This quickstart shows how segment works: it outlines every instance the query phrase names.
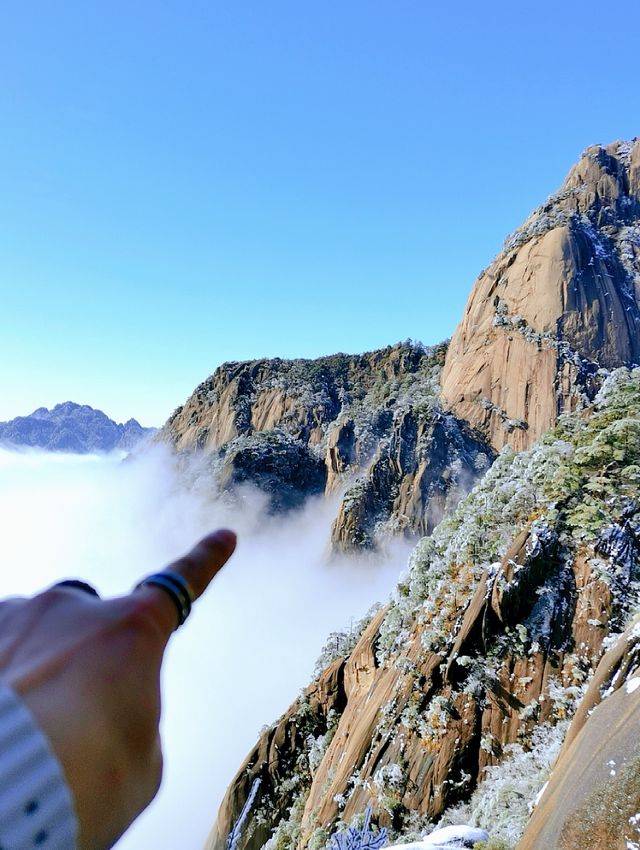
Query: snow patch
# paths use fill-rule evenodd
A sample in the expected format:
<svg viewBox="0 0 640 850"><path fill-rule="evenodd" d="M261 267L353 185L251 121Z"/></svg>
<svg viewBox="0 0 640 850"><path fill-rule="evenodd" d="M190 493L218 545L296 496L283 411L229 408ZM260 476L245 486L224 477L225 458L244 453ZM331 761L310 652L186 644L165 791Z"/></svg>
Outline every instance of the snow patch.
<svg viewBox="0 0 640 850"><path fill-rule="evenodd" d="M625 689L627 694L631 694L635 692L640 686L640 677L634 677L626 682Z"/></svg>
<svg viewBox="0 0 640 850"><path fill-rule="evenodd" d="M536 807L539 803L543 795L549 784L547 780L544 784L540 790L536 795L531 806L532 809Z"/></svg>
<svg viewBox="0 0 640 850"><path fill-rule="evenodd" d="M485 830L463 825L456 825L438 829L426 836L420 841L404 844L391 845L387 850L426 850L466 850L466 848L472 848L479 842L489 840L489 835Z"/></svg>

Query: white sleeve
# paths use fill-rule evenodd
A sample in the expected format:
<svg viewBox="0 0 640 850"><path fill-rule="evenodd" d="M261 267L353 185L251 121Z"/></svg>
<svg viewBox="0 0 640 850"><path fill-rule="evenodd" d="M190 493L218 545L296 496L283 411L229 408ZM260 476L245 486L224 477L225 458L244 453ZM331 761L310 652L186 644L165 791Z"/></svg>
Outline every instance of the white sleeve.
<svg viewBox="0 0 640 850"><path fill-rule="evenodd" d="M47 739L30 712L13 690L0 683L0 850L76 850L78 827L71 793L67 785L62 768Z"/></svg>

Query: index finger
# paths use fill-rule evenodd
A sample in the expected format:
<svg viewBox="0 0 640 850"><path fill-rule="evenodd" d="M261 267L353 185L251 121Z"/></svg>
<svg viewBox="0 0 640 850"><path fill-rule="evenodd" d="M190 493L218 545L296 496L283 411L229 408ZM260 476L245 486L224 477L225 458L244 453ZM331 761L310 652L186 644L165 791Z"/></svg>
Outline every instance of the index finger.
<svg viewBox="0 0 640 850"><path fill-rule="evenodd" d="M159 575L178 576L185 582L192 600L197 600L205 591L212 580L234 552L236 544L236 534L228 529L221 529L203 538L186 554L168 565ZM174 631L179 621L178 607L170 592L156 585L146 584L135 589L134 594L145 594L151 605L151 613L170 634Z"/></svg>
<svg viewBox="0 0 640 850"><path fill-rule="evenodd" d="M199 598L205 591L212 580L234 552L236 545L236 536L234 532L227 529L221 529L202 538L187 554L168 565L163 572L168 572L177 574L185 580L192 593L194 600Z"/></svg>

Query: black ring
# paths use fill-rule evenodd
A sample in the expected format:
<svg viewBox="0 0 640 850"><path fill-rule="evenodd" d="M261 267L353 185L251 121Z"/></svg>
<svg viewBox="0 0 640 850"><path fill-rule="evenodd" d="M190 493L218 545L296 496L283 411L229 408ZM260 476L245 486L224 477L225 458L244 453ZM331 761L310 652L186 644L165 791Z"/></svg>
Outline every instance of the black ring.
<svg viewBox="0 0 640 850"><path fill-rule="evenodd" d="M70 587L84 592L94 597L101 598L98 592L91 584L79 579L66 579L56 583L53 587Z"/></svg>
<svg viewBox="0 0 640 850"><path fill-rule="evenodd" d="M136 585L136 589L146 585L156 586L162 589L170 596L176 607L178 616L177 629L185 622L191 611L193 601L194 601L193 595L187 583L181 576L176 573L166 571L148 576Z"/></svg>

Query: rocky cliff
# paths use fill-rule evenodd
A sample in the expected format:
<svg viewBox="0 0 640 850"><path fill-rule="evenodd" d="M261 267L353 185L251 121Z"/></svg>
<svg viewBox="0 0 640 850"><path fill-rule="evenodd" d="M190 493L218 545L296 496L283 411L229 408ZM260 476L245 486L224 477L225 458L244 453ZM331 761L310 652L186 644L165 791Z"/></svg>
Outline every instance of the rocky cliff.
<svg viewBox="0 0 640 850"><path fill-rule="evenodd" d="M324 652L322 674L281 719L264 733L231 784L209 842L209 850L221 850L252 789L251 805L236 846L241 850L258 850L268 838L271 850L323 847L331 833L373 808L374 819L394 836L415 837L435 822L470 822L489 830L502 847L513 847L528 818L527 805L543 782L551 760L607 646L639 606L640 498L640 372L620 369L607 379L591 407L561 417L556 427L531 448L518 454L506 447L480 484L413 552L409 570L390 602L363 626L357 644L347 654Z"/></svg>
<svg viewBox="0 0 640 850"><path fill-rule="evenodd" d="M279 721L264 732L231 784L206 848L223 850L233 829L233 850L324 850L330 835L350 824L356 830L369 806L375 826L386 827L392 839L418 838L435 824L466 823L489 830L492 850L514 849L575 713L572 740L593 741L610 727L612 739L602 748L625 767L613 797L602 785L602 760L589 767L570 748L562 752L558 776L572 776L573 765L592 773L577 801L583 818L592 801L600 813L633 786L636 752L617 745L629 728L625 711L636 703L614 696L592 724L586 715L598 700L588 682L620 683L602 657L640 606L640 369L640 173L640 141L588 148L561 188L507 240L503 251L476 281L461 323L448 348L403 344L361 356L339 355L314 361L260 361L225 364L171 418L160 435L180 452L197 450L209 457L223 488L252 481L268 495L273 511L299 506L310 493L340 496L332 545L344 549L374 546L382 534L398 532L422 535L394 597L345 639L331 640L321 655L316 679ZM553 820L547 800L567 799L572 779L557 779L522 847L581 846L560 815ZM622 847L604 836L593 850ZM540 831L553 821L556 833Z"/></svg>
<svg viewBox="0 0 640 850"><path fill-rule="evenodd" d="M446 345L429 348L409 342L362 355L336 355L315 360L264 360L225 364L217 369L170 418L157 438L171 444L179 452L197 452L209 458L219 487L227 492L248 481L266 494L272 511L299 507L310 495L337 495L339 504L331 538L336 550L373 548L379 538L394 532L417 536L430 532L444 514L450 511L492 461L495 452L456 415L443 410L439 402L439 383Z"/></svg>
<svg viewBox="0 0 640 850"><path fill-rule="evenodd" d="M451 340L442 377L443 398L452 412L485 435L497 451L506 443L517 449L527 448L554 424L559 413L581 407L597 390L600 369L640 363L640 140L588 148L561 187L505 242L504 250L480 276L473 287L462 322Z"/></svg>
<svg viewBox="0 0 640 850"><path fill-rule="evenodd" d="M582 850L586 847L596 847L600 850L635 850L640 842L640 617L636 617L630 626L601 660L567 735L555 765L552 776L539 799L518 850L546 850L552 846L567 850Z"/></svg>
<svg viewBox="0 0 640 850"><path fill-rule="evenodd" d="M118 449L129 450L154 434L156 429L143 427L133 418L122 424L116 423L102 412L87 405L66 402L49 409L42 407L27 416L19 417L7 422L0 422L0 442L13 446L21 446L76 453L106 452Z"/></svg>
<svg viewBox="0 0 640 850"><path fill-rule="evenodd" d="M337 355L312 361L263 360L223 364L171 417L159 435L179 452L198 451L210 457L220 489L230 490L248 481L267 494L272 511L299 507L311 495L340 495L332 536L334 550L373 548L387 534L427 535L454 506L505 444L519 450L530 447L566 411L579 410L592 401L608 369L640 363L640 141L589 147L562 186L505 243L504 250L474 284L462 321L449 346L398 345L364 355Z"/></svg>

